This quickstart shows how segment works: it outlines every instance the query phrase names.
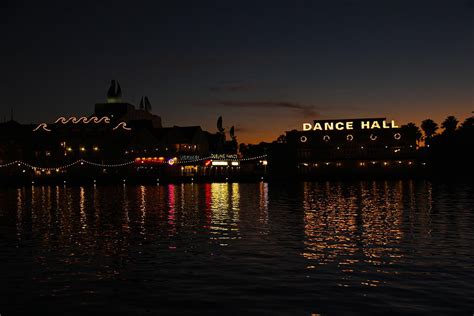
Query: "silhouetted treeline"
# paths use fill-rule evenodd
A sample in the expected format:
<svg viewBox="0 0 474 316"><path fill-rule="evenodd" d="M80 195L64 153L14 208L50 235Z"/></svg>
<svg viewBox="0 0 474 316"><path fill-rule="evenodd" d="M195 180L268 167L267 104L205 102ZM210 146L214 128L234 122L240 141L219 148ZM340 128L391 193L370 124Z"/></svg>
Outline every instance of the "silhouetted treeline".
<svg viewBox="0 0 474 316"><path fill-rule="evenodd" d="M434 176L435 175L469 176L473 174L474 168L474 157L473 153L474 147L474 116L467 118L464 122L460 122L453 116L449 116L439 125L431 119L424 120L421 124L421 131L415 124L409 123L401 128L410 128L417 129L420 144L423 140L425 146L420 148L419 155L420 161L425 162Z"/></svg>

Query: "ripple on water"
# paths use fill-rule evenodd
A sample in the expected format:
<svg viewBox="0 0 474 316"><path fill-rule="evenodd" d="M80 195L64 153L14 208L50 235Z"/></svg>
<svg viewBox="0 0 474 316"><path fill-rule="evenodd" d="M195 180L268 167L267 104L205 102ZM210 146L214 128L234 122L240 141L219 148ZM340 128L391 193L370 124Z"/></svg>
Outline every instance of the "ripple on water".
<svg viewBox="0 0 474 316"><path fill-rule="evenodd" d="M152 312L197 314L203 312L301 314L369 311L374 312L393 311L409 313L427 312L436 313L472 312L474 304L474 255L474 189L472 185L431 183L426 181L375 181L371 182L331 182L276 184L259 183L251 184L224 183L145 186L27 187L0 191L0 256L2 268L0 302L4 312L54 309L78 314L95 310L142 313Z"/></svg>

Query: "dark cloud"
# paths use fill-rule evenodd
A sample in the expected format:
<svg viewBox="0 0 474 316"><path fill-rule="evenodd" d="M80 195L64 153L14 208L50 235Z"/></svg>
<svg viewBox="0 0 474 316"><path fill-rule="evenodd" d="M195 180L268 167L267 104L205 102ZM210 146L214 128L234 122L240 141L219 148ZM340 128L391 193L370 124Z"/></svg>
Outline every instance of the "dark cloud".
<svg viewBox="0 0 474 316"><path fill-rule="evenodd" d="M216 92L239 92L253 90L255 89L255 86L252 84L237 80L233 80L229 81L223 81L214 86L209 87L210 90Z"/></svg>
<svg viewBox="0 0 474 316"><path fill-rule="evenodd" d="M308 105L295 102L279 101L221 101L217 103L222 106L238 108L261 109L263 108L268 109L286 109L295 112L304 116L315 117L319 117L320 113L316 106L312 105Z"/></svg>
<svg viewBox="0 0 474 316"><path fill-rule="evenodd" d="M247 127L239 126L235 126L234 129L235 129L235 133L248 133L253 132L256 130Z"/></svg>

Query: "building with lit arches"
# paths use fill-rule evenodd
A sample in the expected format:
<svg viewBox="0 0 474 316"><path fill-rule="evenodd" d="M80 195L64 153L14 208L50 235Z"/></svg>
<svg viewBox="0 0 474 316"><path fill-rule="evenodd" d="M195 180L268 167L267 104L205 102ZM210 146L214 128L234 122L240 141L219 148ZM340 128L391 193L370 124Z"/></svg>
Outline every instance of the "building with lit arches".
<svg viewBox="0 0 474 316"><path fill-rule="evenodd" d="M388 121L384 118L369 118L365 119L316 120L312 123L303 123L303 130L295 130L286 132L286 137L288 149L288 161L291 161L296 168L298 174L315 174L342 170L346 173L348 169L354 172L372 170L410 168L414 166L417 148L416 135L407 130L396 125L394 121Z"/></svg>

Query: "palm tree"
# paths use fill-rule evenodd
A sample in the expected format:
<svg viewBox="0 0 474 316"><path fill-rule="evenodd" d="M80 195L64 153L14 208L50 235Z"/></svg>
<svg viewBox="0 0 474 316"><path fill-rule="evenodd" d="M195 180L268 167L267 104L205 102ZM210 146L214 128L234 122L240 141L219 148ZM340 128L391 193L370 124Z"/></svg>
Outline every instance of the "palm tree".
<svg viewBox="0 0 474 316"><path fill-rule="evenodd" d="M421 129L422 129L425 135L425 140L430 141L432 137L436 134L436 132L438 129L438 124L431 119L427 119L421 122Z"/></svg>
<svg viewBox="0 0 474 316"><path fill-rule="evenodd" d="M287 139L286 140L286 135L283 134L279 136L276 141L278 143L286 143Z"/></svg>
<svg viewBox="0 0 474 316"><path fill-rule="evenodd" d="M444 130L443 134L452 134L456 129L459 122L456 117L452 116L448 116L442 123L441 126Z"/></svg>
<svg viewBox="0 0 474 316"><path fill-rule="evenodd" d="M464 122L461 125L461 129L466 130L472 130L473 127L474 129L474 116L473 116L466 118Z"/></svg>
<svg viewBox="0 0 474 316"><path fill-rule="evenodd" d="M416 140L417 144L421 141L422 137L422 133L419 127L414 123L411 122L401 126L401 130L405 133L409 135L414 135L414 136Z"/></svg>

